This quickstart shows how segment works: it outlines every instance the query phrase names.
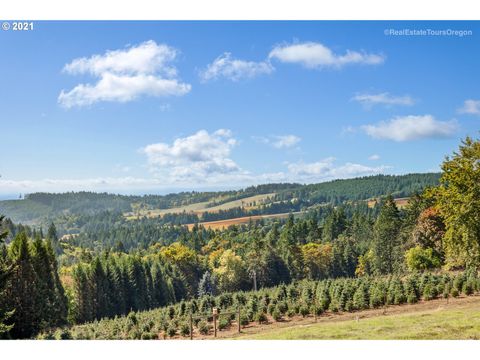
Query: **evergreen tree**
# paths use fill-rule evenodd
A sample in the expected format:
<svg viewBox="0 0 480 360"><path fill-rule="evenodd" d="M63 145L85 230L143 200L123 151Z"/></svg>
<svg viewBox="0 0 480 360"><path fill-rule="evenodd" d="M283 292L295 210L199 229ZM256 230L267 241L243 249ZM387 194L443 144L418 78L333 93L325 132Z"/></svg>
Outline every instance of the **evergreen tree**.
<svg viewBox="0 0 480 360"><path fill-rule="evenodd" d="M398 245L400 225L401 224L399 212L392 196L388 196L383 203L374 227L374 239L373 244L374 264L376 272L380 274L387 274L392 273L395 268L396 264L400 259Z"/></svg>
<svg viewBox="0 0 480 360"><path fill-rule="evenodd" d="M42 307L38 305L41 298L38 297L37 278L33 265L27 235L23 232L15 237L9 248L9 256L13 264L13 275L10 279L7 289L7 298L11 306L15 311L12 317L12 321L15 325L10 332L13 338L27 338L36 333L40 328L41 313Z"/></svg>
<svg viewBox="0 0 480 360"><path fill-rule="evenodd" d="M8 231L3 231L4 217L0 215L0 338L2 338L3 334L7 333L13 328L13 324L8 325L5 323L13 314L15 310L7 310L7 306L5 296L5 288L10 277L12 273L12 269L8 259L7 254L6 248L4 242L8 235Z"/></svg>
<svg viewBox="0 0 480 360"><path fill-rule="evenodd" d="M50 241L57 255L62 254L63 250L60 245L56 227L54 223L52 222L51 222L48 229L46 239Z"/></svg>
<svg viewBox="0 0 480 360"><path fill-rule="evenodd" d="M211 275L210 271L206 271L203 275L199 283L198 288L198 297L202 297L206 295L216 295L216 291L217 286L216 285L216 281L215 277Z"/></svg>

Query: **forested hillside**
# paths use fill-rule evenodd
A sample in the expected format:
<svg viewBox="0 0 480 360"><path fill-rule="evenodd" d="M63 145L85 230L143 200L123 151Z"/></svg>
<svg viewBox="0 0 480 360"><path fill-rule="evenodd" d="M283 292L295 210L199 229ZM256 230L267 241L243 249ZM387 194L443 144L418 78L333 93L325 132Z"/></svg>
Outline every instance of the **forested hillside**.
<svg viewBox="0 0 480 360"><path fill-rule="evenodd" d="M69 213L76 197L95 203L97 199L94 194L36 195L32 198L43 206L68 211L56 217L45 230L37 225L24 226L2 218L0 228L0 336L8 338L29 338L41 333L48 338L60 325L60 337L153 338L160 332L172 336L186 334L185 319L190 314L209 314L214 306L226 312L241 306L247 319L241 322L259 321L298 314L319 316L325 311L344 311L426 300L440 296L470 295L479 289L478 271L480 262L480 141L466 138L458 151L444 161L440 177L434 174L396 176L379 176L313 185L277 185L249 188L248 195L256 191L276 192L276 201L287 201L295 205L302 197L304 211L297 216L290 215L285 219L271 219L215 230L196 225L189 228L176 221L187 214L128 220L120 209L113 210L125 197L100 195L109 199L99 212L91 211L80 214ZM129 314L128 318L70 329L72 325ZM133 313L158 308L151 323L137 320L144 315ZM392 195L411 196L406 206L398 207ZM183 193L179 199L205 199L205 193ZM76 228L77 232L61 237L59 231ZM370 208L364 198L381 198ZM209 333L208 324L202 323L196 331Z"/></svg>
<svg viewBox="0 0 480 360"><path fill-rule="evenodd" d="M339 180L310 185L290 184L268 184L250 187L236 191L212 192L186 192L164 195L127 196L103 193L81 192L76 193L72 192L60 194L40 193L27 194L24 199L0 201L0 213L4 214L16 223L20 222L34 225L45 224L62 215L94 215L104 211L123 212L158 209L170 209L197 203L208 202L206 211L201 218L206 221L253 215L300 211L304 208L321 203L341 204L346 201L363 200L390 194L396 197L404 197L422 191L425 187L437 185L440 174L435 173L413 174L396 176L392 175L379 175L353 179ZM235 208L208 213L208 207L212 207L236 200L246 198L257 195L275 193L271 200L255 209Z"/></svg>

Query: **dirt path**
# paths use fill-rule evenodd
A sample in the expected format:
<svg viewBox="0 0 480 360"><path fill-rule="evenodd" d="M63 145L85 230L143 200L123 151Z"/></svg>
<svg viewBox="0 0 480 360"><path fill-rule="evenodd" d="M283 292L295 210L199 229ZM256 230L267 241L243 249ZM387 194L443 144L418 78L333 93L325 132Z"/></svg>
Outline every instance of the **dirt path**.
<svg viewBox="0 0 480 360"><path fill-rule="evenodd" d="M297 316L278 322L269 317L268 323L260 325L256 323L251 323L247 326L243 327L240 335L237 331L237 325L234 321L229 328L218 332L216 339L230 339L241 338L242 336L256 334L266 330L272 330L284 328L306 326L317 323L328 323L346 321L348 320L363 319L384 316L404 314L409 314L448 309L460 309L474 303L480 303L480 295L473 295L473 296L454 298L450 298L447 303L447 299L439 299L428 301L422 301L416 304L394 305L378 309L372 309L355 312L348 312L336 313L328 312L320 316L315 320L314 316L303 317ZM214 340L213 332L207 336L199 335L195 334L194 339Z"/></svg>

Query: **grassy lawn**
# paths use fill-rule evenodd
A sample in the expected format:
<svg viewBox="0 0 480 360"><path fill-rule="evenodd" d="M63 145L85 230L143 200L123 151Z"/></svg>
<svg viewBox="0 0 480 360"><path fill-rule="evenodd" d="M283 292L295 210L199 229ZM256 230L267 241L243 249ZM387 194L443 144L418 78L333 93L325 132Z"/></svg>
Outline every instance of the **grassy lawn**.
<svg viewBox="0 0 480 360"><path fill-rule="evenodd" d="M480 339L480 300L473 303L463 304L446 308L441 307L437 309L394 315L384 315L366 319L319 323L261 331L261 333L239 337L239 339L279 340L292 339L300 340L305 339L383 339L387 340L414 339Z"/></svg>

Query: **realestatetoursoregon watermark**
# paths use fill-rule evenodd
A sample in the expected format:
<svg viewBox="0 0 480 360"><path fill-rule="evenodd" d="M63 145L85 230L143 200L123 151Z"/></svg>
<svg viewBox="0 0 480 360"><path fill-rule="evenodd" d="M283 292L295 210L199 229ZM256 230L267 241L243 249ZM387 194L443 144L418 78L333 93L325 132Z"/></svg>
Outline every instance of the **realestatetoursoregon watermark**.
<svg viewBox="0 0 480 360"><path fill-rule="evenodd" d="M474 31L470 30L446 29L412 29L406 28L402 29L388 28L383 31L386 36L448 36L457 37L472 36Z"/></svg>

